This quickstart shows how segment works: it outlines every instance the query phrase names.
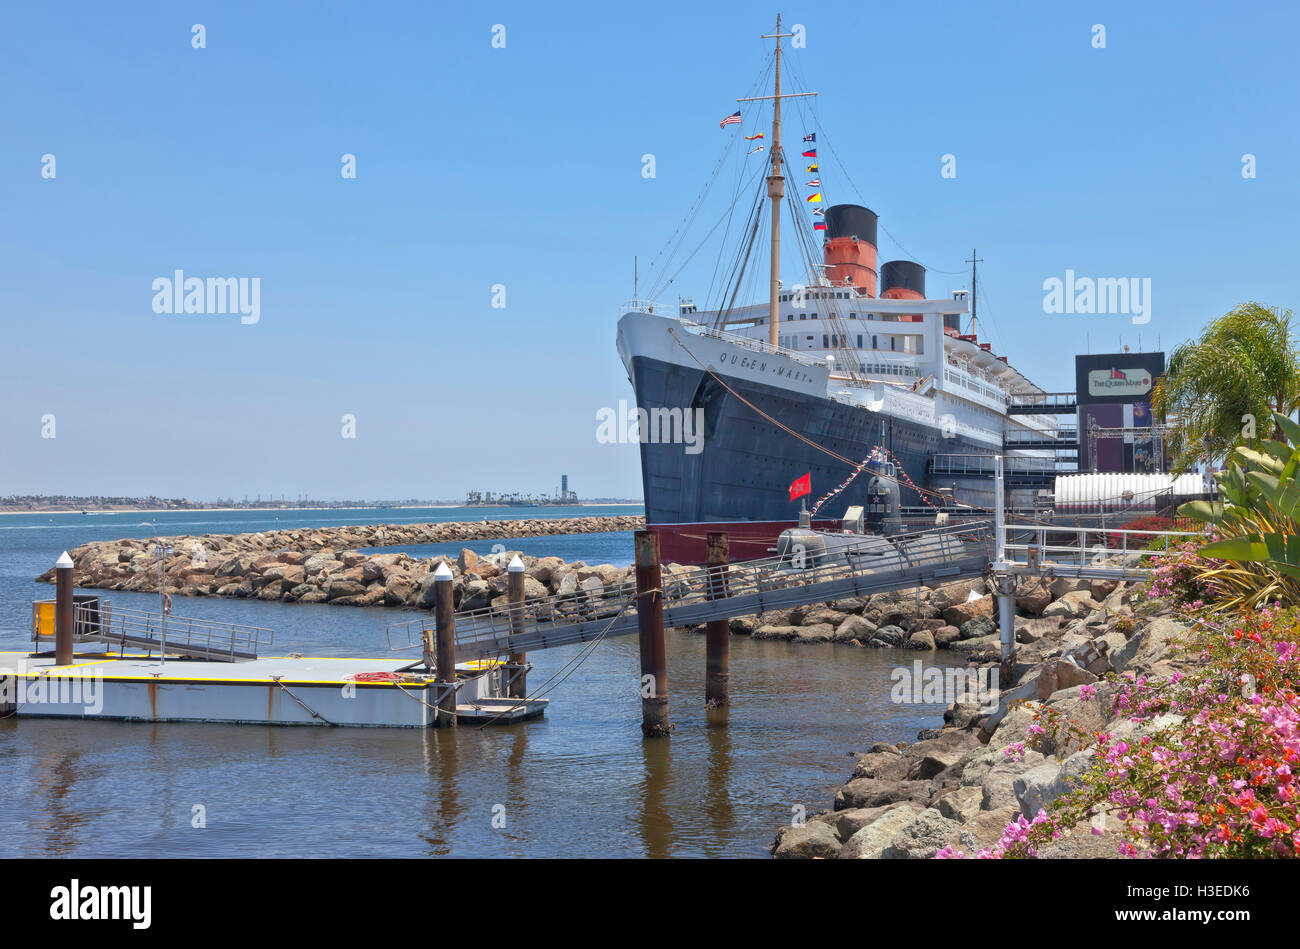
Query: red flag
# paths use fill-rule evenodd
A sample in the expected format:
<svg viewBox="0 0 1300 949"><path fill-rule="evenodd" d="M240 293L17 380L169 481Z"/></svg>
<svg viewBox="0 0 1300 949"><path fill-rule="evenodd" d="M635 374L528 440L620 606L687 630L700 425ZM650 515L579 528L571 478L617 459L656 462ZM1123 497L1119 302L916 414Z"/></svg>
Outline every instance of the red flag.
<svg viewBox="0 0 1300 949"><path fill-rule="evenodd" d="M810 472L795 480L789 487L790 500L792 501L801 496L811 494L811 474Z"/></svg>

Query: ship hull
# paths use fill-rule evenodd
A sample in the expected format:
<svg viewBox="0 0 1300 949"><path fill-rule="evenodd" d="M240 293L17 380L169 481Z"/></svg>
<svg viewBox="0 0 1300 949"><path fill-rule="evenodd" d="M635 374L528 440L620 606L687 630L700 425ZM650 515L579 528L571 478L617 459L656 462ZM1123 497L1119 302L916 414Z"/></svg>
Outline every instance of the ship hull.
<svg viewBox="0 0 1300 949"><path fill-rule="evenodd" d="M703 430L695 444L641 439L640 447L647 527L659 535L661 560L700 564L705 557L707 532L727 532L733 561L766 556L780 532L796 523L802 501L789 499L789 484L809 473L813 490L809 505L850 477L855 466L879 447L885 449L900 468L900 479L927 489L953 487L960 503L993 505L988 486L964 485L949 478L933 484L927 470L929 460L938 452L989 454L990 446L962 437L945 438L938 428L827 397L824 376L810 383L773 372L772 359L748 353L737 358L719 341L690 337L691 359L677 358L672 346L656 346L620 335L620 344L640 408L652 419L654 412L690 411L703 420ZM846 506L865 503L871 475L865 471L819 510L822 527L836 529ZM903 506L926 505L919 493L903 484L899 499ZM853 462L840 461L826 450Z"/></svg>

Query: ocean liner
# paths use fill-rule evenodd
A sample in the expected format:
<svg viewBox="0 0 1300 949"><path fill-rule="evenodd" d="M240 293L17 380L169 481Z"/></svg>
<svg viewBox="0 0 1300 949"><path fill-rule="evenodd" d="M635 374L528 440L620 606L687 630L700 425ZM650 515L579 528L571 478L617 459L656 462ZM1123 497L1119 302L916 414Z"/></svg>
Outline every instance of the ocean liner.
<svg viewBox="0 0 1300 949"><path fill-rule="evenodd" d="M781 37L779 21L775 35L775 94L737 101L771 101L772 121L765 190L754 196L747 261L764 207L770 204L770 260L767 301L737 306L743 260L721 307L701 311L686 299L671 307L638 300L624 306L618 325L617 347L635 392L647 526L658 534L662 560L698 564L704 557L707 531L726 531L736 560L764 556L780 531L797 521L801 504L813 501L815 522L834 529L849 505L868 505L872 470L896 477L902 506L992 505L992 455L1019 455L1021 467L1051 469L1053 454L1039 447L1055 438L1055 416L1023 413L1044 392L978 337L973 318L969 332L962 332L962 318L975 309L965 290L937 299L926 298L925 267L910 260L891 260L878 267L877 214L862 205L838 204L824 209L824 226L808 227L802 201L786 197L781 140L782 99L811 94L781 92ZM786 286L780 280L781 214L783 198L788 204L796 243L803 251L807 282ZM702 422L693 450L679 437L657 437L681 420ZM793 483L810 474L809 498L791 501Z"/></svg>

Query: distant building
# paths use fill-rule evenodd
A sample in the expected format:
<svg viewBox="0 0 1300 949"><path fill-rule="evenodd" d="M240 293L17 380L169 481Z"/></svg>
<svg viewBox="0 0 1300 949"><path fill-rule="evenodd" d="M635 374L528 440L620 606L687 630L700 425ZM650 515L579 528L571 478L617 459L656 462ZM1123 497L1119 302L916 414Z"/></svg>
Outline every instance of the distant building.
<svg viewBox="0 0 1300 949"><path fill-rule="evenodd" d="M1079 434L1079 471L1138 473L1167 471L1164 441L1152 426L1163 424L1163 418L1153 418L1150 397L1155 384L1165 370L1165 354L1161 352L1123 353L1076 355L1076 386ZM1089 432L1093 427L1110 432L1090 439ZM1095 442L1096 460L1092 459L1090 443Z"/></svg>

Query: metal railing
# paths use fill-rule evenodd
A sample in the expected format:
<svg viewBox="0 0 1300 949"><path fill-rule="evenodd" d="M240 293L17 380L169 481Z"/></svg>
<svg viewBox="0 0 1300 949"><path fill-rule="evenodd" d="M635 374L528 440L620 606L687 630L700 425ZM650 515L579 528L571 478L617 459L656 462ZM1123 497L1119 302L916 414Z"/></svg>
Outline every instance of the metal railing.
<svg viewBox="0 0 1300 949"><path fill-rule="evenodd" d="M1111 529L1010 523L1002 525L1003 557L1009 566L1049 566L1056 570L1066 568L1089 570L1117 568L1127 573L1147 576L1157 564L1176 558L1180 553L1179 546L1187 541L1205 539L1202 532ZM1158 549L1148 549L1154 539L1161 542ZM1150 558L1150 566L1141 566L1143 558Z"/></svg>
<svg viewBox="0 0 1300 949"><path fill-rule="evenodd" d="M716 619L913 586L919 583L982 573L987 567L993 540L988 522L895 534L884 544L879 536L865 534L860 542L830 549L824 554L809 552L802 567L787 555L729 564L726 568L699 567L663 573L661 581L666 626L689 626ZM458 659L479 658L587 641L599 635L621 636L636 631L636 583L628 581L532 599L513 607L501 597L493 606L455 613L455 633ZM435 628L431 615L388 627L389 649L400 650L422 647L425 633ZM712 591L726 590L724 596L710 596Z"/></svg>
<svg viewBox="0 0 1300 949"><path fill-rule="evenodd" d="M259 648L272 645L275 631L266 628L169 615L165 619L165 647L166 653L226 661L241 661L257 658ZM74 642L94 642L155 652L163 649L163 617L161 613L113 607L106 601L95 600L76 604L74 608ZM39 638L38 624L34 618L32 636L34 641ZM53 599L37 603L53 604Z"/></svg>

